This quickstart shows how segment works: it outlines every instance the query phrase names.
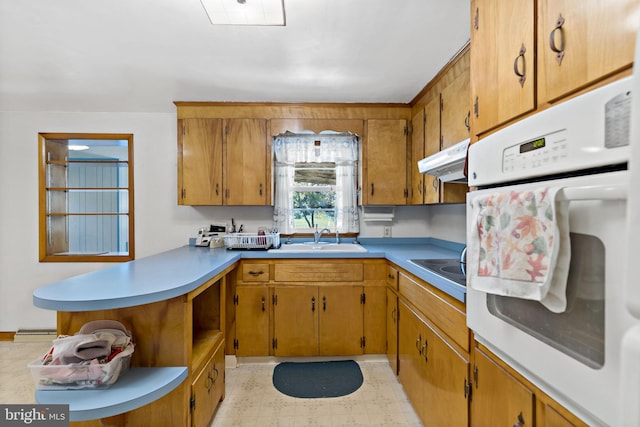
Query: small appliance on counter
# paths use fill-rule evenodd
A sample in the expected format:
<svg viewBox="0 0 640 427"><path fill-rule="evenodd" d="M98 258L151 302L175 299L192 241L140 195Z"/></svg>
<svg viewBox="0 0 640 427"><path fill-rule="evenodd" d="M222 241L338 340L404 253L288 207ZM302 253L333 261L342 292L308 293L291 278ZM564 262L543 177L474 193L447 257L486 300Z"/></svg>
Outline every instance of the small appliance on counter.
<svg viewBox="0 0 640 427"><path fill-rule="evenodd" d="M226 232L226 226L222 225L217 225L213 224L208 226L200 228L198 232L198 235L195 240L195 246L204 247L220 247L224 246L224 241L223 237Z"/></svg>

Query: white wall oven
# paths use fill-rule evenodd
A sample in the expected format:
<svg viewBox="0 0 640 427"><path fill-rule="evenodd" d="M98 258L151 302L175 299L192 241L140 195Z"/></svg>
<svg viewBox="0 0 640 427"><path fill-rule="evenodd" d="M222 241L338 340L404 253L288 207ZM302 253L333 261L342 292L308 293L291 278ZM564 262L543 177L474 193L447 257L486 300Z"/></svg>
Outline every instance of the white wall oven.
<svg viewBox="0 0 640 427"><path fill-rule="evenodd" d="M472 145L469 151L469 185L478 189L469 193L467 199L467 321L476 338L539 387L591 425L616 425L620 383L620 358L622 337L635 322L624 306L626 201L629 186L628 159L632 76L597 89L522 120Z"/></svg>

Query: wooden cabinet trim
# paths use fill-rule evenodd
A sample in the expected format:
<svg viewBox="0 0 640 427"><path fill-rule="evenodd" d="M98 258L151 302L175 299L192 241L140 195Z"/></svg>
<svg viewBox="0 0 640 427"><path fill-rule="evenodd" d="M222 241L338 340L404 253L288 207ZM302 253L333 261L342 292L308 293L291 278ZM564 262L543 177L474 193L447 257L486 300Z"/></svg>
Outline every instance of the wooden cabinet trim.
<svg viewBox="0 0 640 427"><path fill-rule="evenodd" d="M465 311L457 307L436 293L426 282L418 281L408 276L404 273L401 273L399 279L399 288L400 298L408 302L408 304L414 307L428 318L441 330L466 352L468 353L470 349L469 338L469 331L466 325L466 315Z"/></svg>
<svg viewBox="0 0 640 427"><path fill-rule="evenodd" d="M324 263L292 262L290 263L276 264L274 274L273 280L277 282L339 282L362 281L364 277L364 271L362 263Z"/></svg>
<svg viewBox="0 0 640 427"><path fill-rule="evenodd" d="M386 278L386 285L390 288L396 291L400 288L398 288L399 276L399 270L391 265L387 265Z"/></svg>
<svg viewBox="0 0 640 427"><path fill-rule="evenodd" d="M411 110L408 104L392 103L387 104L345 103L324 104L320 103L302 103L298 104L276 103L196 102L174 102L177 108L177 119L192 118L248 118L279 119L338 119L365 120L370 118L387 119L409 119Z"/></svg>

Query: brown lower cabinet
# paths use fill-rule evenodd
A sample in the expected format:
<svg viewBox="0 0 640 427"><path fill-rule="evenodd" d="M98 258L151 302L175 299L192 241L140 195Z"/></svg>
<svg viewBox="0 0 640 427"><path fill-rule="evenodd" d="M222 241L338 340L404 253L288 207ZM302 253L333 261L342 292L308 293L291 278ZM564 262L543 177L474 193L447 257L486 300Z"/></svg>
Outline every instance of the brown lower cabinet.
<svg viewBox="0 0 640 427"><path fill-rule="evenodd" d="M387 355L393 367L394 355L393 334L397 326L397 368L398 378L424 426L459 426L482 427L493 426L586 427L585 423L534 385L482 345L474 341L466 325L464 305L425 282L409 273L390 265L386 273L387 295Z"/></svg>
<svg viewBox="0 0 640 427"><path fill-rule="evenodd" d="M534 392L490 358L480 349L476 347L474 354L474 373L473 397L471 407L472 426L504 425L515 426L533 426L534 408Z"/></svg>
<svg viewBox="0 0 640 427"><path fill-rule="evenodd" d="M274 333L273 354L279 356L356 355L363 354L363 286L275 286L273 290L274 301L273 312Z"/></svg>
<svg viewBox="0 0 640 427"><path fill-rule="evenodd" d="M582 421L524 378L485 347L473 340L466 324L464 304L393 264L376 260L243 260L231 282L235 291L228 294L233 301L228 325L235 324L228 337L234 337L234 349L237 356L307 356L332 355L385 354L424 426L464 426L479 427L494 426L587 427ZM220 353L218 348L192 385L197 404L192 416L194 425L199 425L199 406L206 406L211 399L201 397L215 387L217 362L213 362ZM214 396L216 403L222 396Z"/></svg>
<svg viewBox="0 0 640 427"><path fill-rule="evenodd" d="M386 301L387 323L386 350L387 358L394 373L398 374L398 316L399 318L398 309L398 297L396 292L390 288L386 288L387 297Z"/></svg>
<svg viewBox="0 0 640 427"><path fill-rule="evenodd" d="M237 286L235 296L235 311L236 327L234 345L237 356L263 356L269 354L269 313L270 305L269 290L268 286L252 285L247 286Z"/></svg>
<svg viewBox="0 0 640 427"><path fill-rule="evenodd" d="M587 427L586 423L581 420L516 372L503 361L479 343L475 343L472 351L473 367L473 379L472 396L470 408L470 427L481 427L491 425L554 427Z"/></svg>
<svg viewBox="0 0 640 427"><path fill-rule="evenodd" d="M228 323L228 335L233 338L233 347L226 348L240 357L253 356L338 356L385 353L386 347L386 292L384 276L386 264L381 260L247 260L241 263L234 286L232 309Z"/></svg>
<svg viewBox="0 0 640 427"><path fill-rule="evenodd" d="M192 385L192 398L191 402L192 414L192 426L205 426L209 424L218 404L224 398L225 384L225 366L224 341L221 339L214 353L208 361L204 369L202 369L195 380Z"/></svg>
<svg viewBox="0 0 640 427"><path fill-rule="evenodd" d="M468 356L454 348L435 330L431 324L404 302L399 301L399 378L414 408L425 426L468 426L468 404L466 388L468 383L469 361Z"/></svg>

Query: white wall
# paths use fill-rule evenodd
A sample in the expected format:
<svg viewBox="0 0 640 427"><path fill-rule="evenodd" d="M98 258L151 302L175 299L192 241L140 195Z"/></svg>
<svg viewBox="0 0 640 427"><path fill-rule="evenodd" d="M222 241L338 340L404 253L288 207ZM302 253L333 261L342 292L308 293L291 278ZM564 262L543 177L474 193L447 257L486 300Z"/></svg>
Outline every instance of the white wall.
<svg viewBox="0 0 640 427"><path fill-rule="evenodd" d="M108 266L108 263L39 263L38 258L38 132L132 133L134 138L135 243L136 259L186 244L189 236L194 236L200 226L216 222L228 223L234 217L237 224L244 223L246 231L255 231L260 226L271 226L272 207L189 207L177 205L177 150L175 113L104 113L0 112L0 331L14 331L21 329L55 328L55 313L32 305L32 294L35 289L48 283ZM392 237L434 237L461 242L465 239L464 205L397 207L392 229ZM362 223L361 237L382 237L383 224Z"/></svg>

